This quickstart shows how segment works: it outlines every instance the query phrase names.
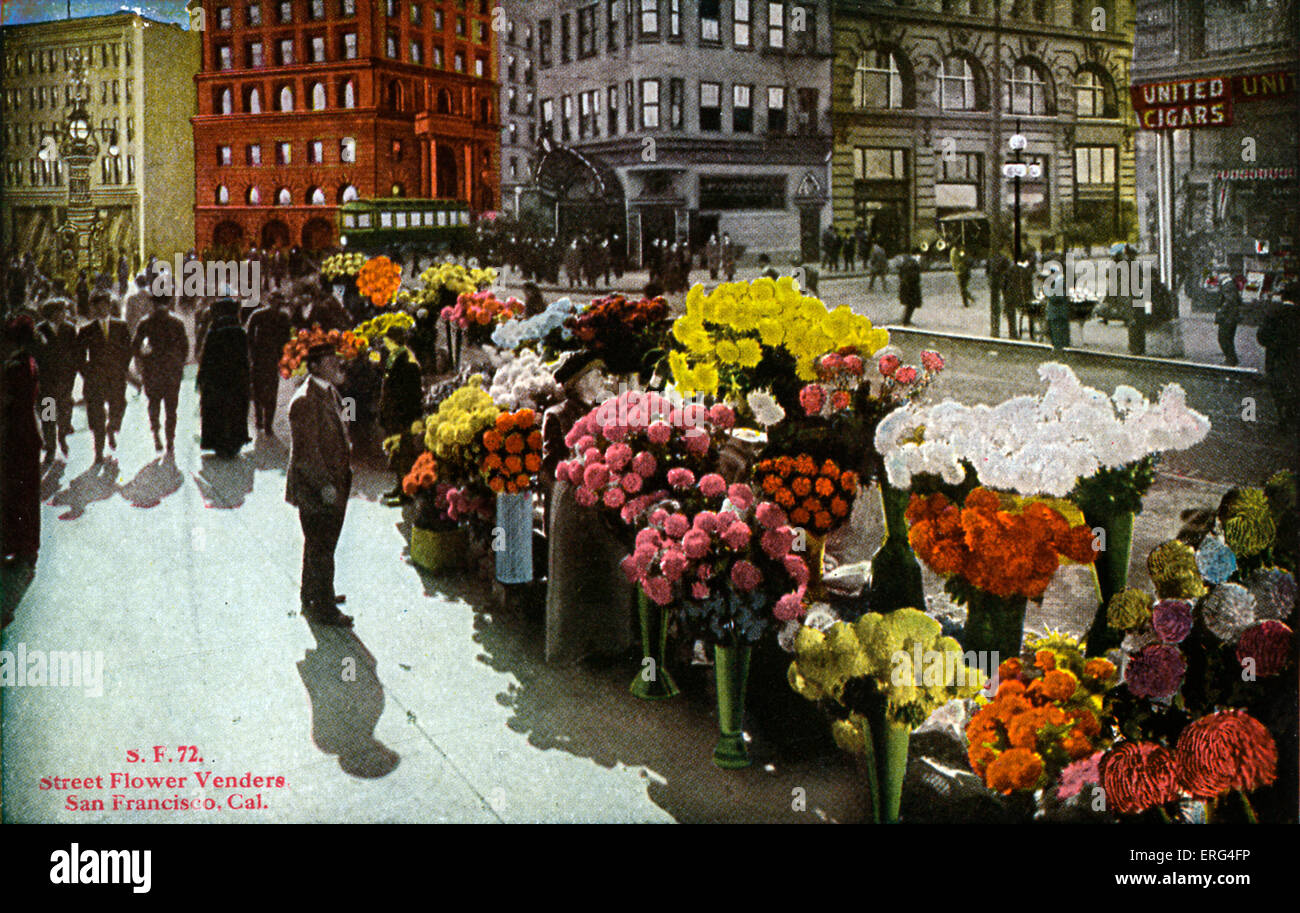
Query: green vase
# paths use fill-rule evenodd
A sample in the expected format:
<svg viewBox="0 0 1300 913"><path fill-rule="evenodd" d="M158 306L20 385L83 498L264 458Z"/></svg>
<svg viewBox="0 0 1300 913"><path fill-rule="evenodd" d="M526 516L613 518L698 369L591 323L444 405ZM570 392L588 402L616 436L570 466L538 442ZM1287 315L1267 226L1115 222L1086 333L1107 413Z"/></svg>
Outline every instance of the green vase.
<svg viewBox="0 0 1300 913"><path fill-rule="evenodd" d="M903 786L907 765L911 731L911 726L889 719L887 712L887 703L882 697L873 701L869 712L870 726L869 737L871 752L867 760L874 766L875 778L873 797L873 820L878 823L895 823L899 821Z"/></svg>
<svg viewBox="0 0 1300 913"><path fill-rule="evenodd" d="M965 651L973 651L987 655L996 653L996 659L992 661L990 667L994 667L1003 660L1020 655L1027 601L1024 596L1001 597L977 590L970 595L967 605L968 615L961 643Z"/></svg>
<svg viewBox="0 0 1300 913"><path fill-rule="evenodd" d="M637 595L643 657L640 668L629 689L635 697L645 700L662 700L676 697L680 692L668 670L665 661L669 613L662 607L656 604L638 586Z"/></svg>
<svg viewBox="0 0 1300 913"><path fill-rule="evenodd" d="M871 611L882 614L906 607L924 610L925 601L921 569L908 540L908 527L905 514L911 491L895 488L882 478L880 485L880 495L886 535L885 541L873 557L869 606Z"/></svg>
<svg viewBox="0 0 1300 913"><path fill-rule="evenodd" d="M743 725L748 675L752 651L752 646L727 646L715 645L714 652L717 699L721 736L714 750L713 761L716 766L725 769L739 769L749 767L751 762L744 738Z"/></svg>
<svg viewBox="0 0 1300 913"><path fill-rule="evenodd" d="M1106 621L1107 607L1112 596L1126 588L1131 556L1134 513L1126 511L1100 515L1095 515L1085 512L1085 521L1091 529L1101 528L1105 535L1105 548L1098 551L1094 567L1098 604L1096 613L1085 639L1088 656L1101 656L1108 650L1120 645L1123 633L1110 628Z"/></svg>

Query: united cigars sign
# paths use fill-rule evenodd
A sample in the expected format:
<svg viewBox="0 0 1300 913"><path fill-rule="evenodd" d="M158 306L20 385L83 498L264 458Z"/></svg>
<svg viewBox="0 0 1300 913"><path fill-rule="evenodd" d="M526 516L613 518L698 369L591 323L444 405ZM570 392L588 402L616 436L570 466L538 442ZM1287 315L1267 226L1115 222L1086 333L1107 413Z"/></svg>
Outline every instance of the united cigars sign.
<svg viewBox="0 0 1300 913"><path fill-rule="evenodd" d="M1134 109L1141 129L1158 130L1228 126L1232 124L1235 105L1261 100L1287 98L1295 92L1295 75L1287 70L1268 73L1230 76L1216 76L1132 85L1130 92Z"/></svg>

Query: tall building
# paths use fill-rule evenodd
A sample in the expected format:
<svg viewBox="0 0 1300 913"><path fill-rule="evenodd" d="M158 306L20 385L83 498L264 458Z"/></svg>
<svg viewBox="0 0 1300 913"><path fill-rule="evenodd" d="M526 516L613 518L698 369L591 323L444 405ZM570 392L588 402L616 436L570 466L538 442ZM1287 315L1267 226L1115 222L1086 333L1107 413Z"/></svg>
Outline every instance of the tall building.
<svg viewBox="0 0 1300 913"><path fill-rule="evenodd" d="M698 249L712 236L728 235L751 254L768 253L780 264L815 254L817 239L829 213L827 161L830 148L828 109L830 38L829 0L798 2L753 2L746 0L561 0L528 4L533 30L541 152L535 173L543 204L552 208L560 236L589 231L620 235L635 263L653 240L686 242Z"/></svg>
<svg viewBox="0 0 1300 913"><path fill-rule="evenodd" d="M536 71L534 61L534 37L527 0L510 0L499 5L504 14L504 28L498 33L501 128L501 209L515 216L519 215L526 190L533 180L537 159L537 120Z"/></svg>
<svg viewBox="0 0 1300 913"><path fill-rule="evenodd" d="M862 228L892 254L911 249L943 234L983 248L991 234L1009 238L1013 226L1014 184L1003 175L1003 164L1015 158L1008 142L1013 135L1024 137L1023 163L1039 166L1020 182L1022 230L1028 243L1093 243L1128 237L1135 228L1134 145L1128 88L1133 30L1131 3L1124 0L920 0L909 3L836 0L832 99L834 130L833 179L835 225L843 229Z"/></svg>
<svg viewBox="0 0 1300 913"><path fill-rule="evenodd" d="M1300 192L1297 175L1300 140L1296 91L1300 5L1292 0L1138 0L1132 94L1138 115L1138 175L1143 194L1139 200L1144 236L1161 254L1162 267L1197 300L1202 281L1210 272L1229 272L1249 280L1243 295L1248 301L1297 273L1296 241L1300 233Z"/></svg>
<svg viewBox="0 0 1300 913"><path fill-rule="evenodd" d="M395 196L453 198L468 202L475 211L493 211L499 203L499 159L495 32L488 0L204 0L203 65L198 77L198 115L192 120L196 163L195 222L199 247L324 247L337 242L336 206L351 199Z"/></svg>
<svg viewBox="0 0 1300 913"><path fill-rule="evenodd" d="M88 138L97 151L88 173L94 237L87 266L114 273L120 256L134 269L152 256L170 258L194 244L193 204L194 168L190 154L189 119L195 111L193 80L199 63L198 36L175 25L152 20L135 13L123 12L109 15L6 26L2 30L3 84L0 93L3 198L2 233L10 250L31 252L44 273L66 276L77 264L61 261L61 232L68 223L69 169L59 153L73 112L81 109L89 122ZM83 70L81 84L77 79L78 59Z"/></svg>

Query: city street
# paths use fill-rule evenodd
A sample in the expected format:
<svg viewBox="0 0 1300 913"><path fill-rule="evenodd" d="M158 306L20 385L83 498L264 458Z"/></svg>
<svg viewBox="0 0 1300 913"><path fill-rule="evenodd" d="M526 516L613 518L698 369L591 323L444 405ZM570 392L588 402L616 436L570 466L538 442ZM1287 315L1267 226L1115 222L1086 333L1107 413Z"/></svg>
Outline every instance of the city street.
<svg viewBox="0 0 1300 913"><path fill-rule="evenodd" d="M734 773L710 764L717 722L706 668L683 669L686 694L673 703L641 703L626 693L637 658L558 669L542 663L542 620L519 607L498 608L489 589L460 577L435 578L415 569L406 558L401 512L378 501L392 481L387 472L359 466L339 550L338 584L356 631L310 627L297 613L301 535L296 514L284 501L289 382L282 385L278 440L261 439L233 463L199 453L191 366L183 391L176 467L153 458L143 398L130 395L118 465L94 470L84 412L78 408L69 465L56 464L46 478L41 557L36 574L3 638L3 649L103 653L103 697L70 687L3 687L4 821L859 821L864 793L854 764L823 739L807 741L808 717L785 725L779 708L751 714L755 767ZM1129 382L1151 396L1167 381L1184 383L1192 406L1210 414L1215 426L1207 442L1166 459L1135 532L1133 576L1140 586L1146 551L1177 532L1182 509L1214 506L1230 484L1257 484L1287 459L1268 398L1255 375L1067 354L1084 381L1107 390ZM894 338L906 357L935 347L949 363L931 396L990 402L1042 389L1034 370L1050 349L897 330ZM1088 621L1091 577L1078 567L1064 569L1026 621L1030 633L1058 627L1080 633ZM868 558L879 542L874 493L857 505L865 534L831 549L843 563ZM214 798L217 809L193 812L129 810L128 799ZM196 783L196 770L224 777L284 777L284 787L228 789ZM186 776L183 786L136 790L111 787L112 773ZM102 776L104 789L44 790L41 779ZM1243 397L1259 398L1258 421L1241 421ZM795 787L806 789L806 810L791 807ZM939 580L927 574L927 591L941 596ZM153 762L158 745L168 760Z"/></svg>

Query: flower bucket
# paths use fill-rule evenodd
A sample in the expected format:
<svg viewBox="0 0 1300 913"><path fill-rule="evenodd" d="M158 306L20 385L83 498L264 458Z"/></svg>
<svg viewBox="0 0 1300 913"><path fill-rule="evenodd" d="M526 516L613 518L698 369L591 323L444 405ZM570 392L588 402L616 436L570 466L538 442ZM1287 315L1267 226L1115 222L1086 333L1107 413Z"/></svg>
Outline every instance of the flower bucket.
<svg viewBox="0 0 1300 913"><path fill-rule="evenodd" d="M1120 643L1121 634L1110 629L1106 621L1107 607L1112 596L1126 588L1131 556L1134 513L1126 511L1096 515L1085 512L1085 521L1091 528L1104 530L1105 547L1097 552L1094 567L1099 605L1094 619L1085 638L1089 655L1099 656Z"/></svg>
<svg viewBox="0 0 1300 913"><path fill-rule="evenodd" d="M960 640L963 650L997 655L991 659L991 667L1006 659L1020 656L1024 622L1028 599L1022 596L1002 597L976 590L971 594L967 607L968 614L964 632Z"/></svg>
<svg viewBox="0 0 1300 913"><path fill-rule="evenodd" d="M872 795L873 803L872 815L875 823L895 823L899 822L903 785L907 768L911 731L910 725L889 719L884 701L875 701L870 714L869 753L867 760L873 766L876 778Z"/></svg>
<svg viewBox="0 0 1300 913"><path fill-rule="evenodd" d="M436 530L414 525L411 529L410 548L410 556L413 563L431 573L438 574L463 569L467 548L466 536L463 529Z"/></svg>
<svg viewBox="0 0 1300 913"><path fill-rule="evenodd" d="M505 584L523 584L533 581L533 494L531 489L519 492L498 494L496 500L496 526L493 532L492 547L495 553L496 580Z"/></svg>
<svg viewBox="0 0 1300 913"><path fill-rule="evenodd" d="M804 558L808 571L807 593L809 598L815 600L825 599L826 589L823 579L826 541L826 535L816 535L808 531L805 536L807 548Z"/></svg>
<svg viewBox="0 0 1300 913"><path fill-rule="evenodd" d="M668 670L665 661L669 612L655 603L638 586L637 595L642 648L642 659L640 668L629 689L634 696L643 700L665 700L676 696L681 692Z"/></svg>
<svg viewBox="0 0 1300 913"><path fill-rule="evenodd" d="M742 769L752 765L743 730L748 675L752 651L752 646L727 646L715 645L714 650L717 702L721 736L714 750L713 761L716 766L725 769Z"/></svg>
<svg viewBox="0 0 1300 913"><path fill-rule="evenodd" d="M886 539L872 559L871 570L870 603L873 612L885 613L906 607L925 609L925 599L920 566L909 544L907 523L905 513L911 492L896 488L881 480L880 494Z"/></svg>

